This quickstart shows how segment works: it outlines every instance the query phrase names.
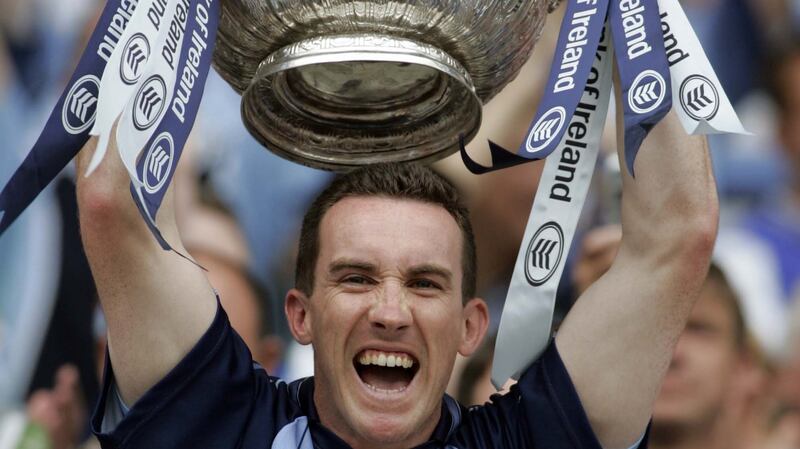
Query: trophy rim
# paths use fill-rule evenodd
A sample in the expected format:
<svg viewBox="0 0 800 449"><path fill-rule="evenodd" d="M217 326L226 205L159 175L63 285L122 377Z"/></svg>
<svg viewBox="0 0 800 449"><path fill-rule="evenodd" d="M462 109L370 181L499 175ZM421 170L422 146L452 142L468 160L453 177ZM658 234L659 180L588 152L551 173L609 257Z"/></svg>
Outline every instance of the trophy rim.
<svg viewBox="0 0 800 449"><path fill-rule="evenodd" d="M472 91L476 93L476 88L466 68L454 58L442 50L432 45L405 38L369 33L354 33L337 35L317 36L299 41L281 48L271 54L260 63L253 81L270 76L275 73L293 68L315 64L335 63L344 61L406 62L425 66L438 70L459 81ZM396 44L392 47L364 42L352 44L349 49L335 48L327 48L308 50L300 55L294 52L306 45L312 45L336 39L356 39L364 37L377 38L381 41Z"/></svg>
<svg viewBox="0 0 800 449"><path fill-rule="evenodd" d="M364 165L381 162L415 162L429 163L451 155L460 148L459 142L462 138L467 142L477 134L482 120L482 102L466 69L455 59L437 47L409 39L369 33L317 36L290 44L272 53L260 63L256 74L242 96L241 114L248 131L262 144L281 157L310 167L341 172ZM315 122L296 105L275 101L264 101L265 94L290 102L286 80L287 74L295 70L334 63L382 63L412 65L435 71L449 96L444 105L438 105L429 116L420 119L416 129L425 129L429 134L418 143L408 138L415 134L414 125L407 124L405 133L398 131L398 125L388 123L382 128L377 125L374 140L370 141L370 135L358 135L371 127L369 123L352 123L348 126L330 127L346 134L338 136L327 135L320 130L331 123ZM331 45L338 40L339 45Z"/></svg>

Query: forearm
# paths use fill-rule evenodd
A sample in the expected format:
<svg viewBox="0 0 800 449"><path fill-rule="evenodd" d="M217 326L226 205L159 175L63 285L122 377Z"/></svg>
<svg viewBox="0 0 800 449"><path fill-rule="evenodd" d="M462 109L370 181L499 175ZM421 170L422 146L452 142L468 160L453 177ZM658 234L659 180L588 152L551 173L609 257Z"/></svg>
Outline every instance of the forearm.
<svg viewBox="0 0 800 449"><path fill-rule="evenodd" d="M685 257L695 259L700 267L706 263L716 234L718 215L718 204L711 163L706 140L704 136L687 136L675 113L671 112L652 131L643 144L635 163L635 179L623 168L622 222L623 234L623 249L640 258ZM624 167L624 156L620 148L620 164ZM623 143L622 130L618 130L618 141ZM697 259L705 254L705 261Z"/></svg>
<svg viewBox="0 0 800 449"><path fill-rule="evenodd" d="M718 208L710 161L704 138L688 136L672 112L655 127L643 144L635 164L635 179L623 168L622 242L612 267L581 296L565 320L557 337L557 344L595 431L605 448L626 448L639 438L647 423L676 340L683 328L706 274L716 233Z"/></svg>
<svg viewBox="0 0 800 449"><path fill-rule="evenodd" d="M133 201L129 189L130 180L113 143L98 169L88 178L84 176L86 166L94 150L96 139L91 139L76 160L78 167L78 198L82 239L108 325L109 346L118 384L124 399L131 404L165 374L187 353L210 323L215 309L213 294L200 270L174 253L162 250L149 231ZM158 218L160 228L168 241L176 245L176 250L183 252L175 224L170 190Z"/></svg>

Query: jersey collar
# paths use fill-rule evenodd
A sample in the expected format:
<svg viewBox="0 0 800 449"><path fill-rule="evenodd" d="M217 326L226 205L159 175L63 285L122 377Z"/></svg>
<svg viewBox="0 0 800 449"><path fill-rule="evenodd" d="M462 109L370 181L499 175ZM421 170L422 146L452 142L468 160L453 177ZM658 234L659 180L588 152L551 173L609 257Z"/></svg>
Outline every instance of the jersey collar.
<svg viewBox="0 0 800 449"><path fill-rule="evenodd" d="M314 381L313 376L292 384L297 386L293 393L303 413L308 417L309 425L314 443L314 447L328 449L351 449L351 447L321 423L313 400L314 392ZM417 447L416 449L431 449L444 447L446 443L455 432L461 422L462 408L453 398L444 394L440 418L429 441Z"/></svg>

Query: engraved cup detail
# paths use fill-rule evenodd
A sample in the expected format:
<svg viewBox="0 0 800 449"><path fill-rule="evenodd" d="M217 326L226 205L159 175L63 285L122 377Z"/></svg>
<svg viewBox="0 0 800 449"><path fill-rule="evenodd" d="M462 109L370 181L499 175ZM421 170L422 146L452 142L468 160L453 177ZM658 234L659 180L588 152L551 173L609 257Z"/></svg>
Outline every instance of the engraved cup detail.
<svg viewBox="0 0 800 449"><path fill-rule="evenodd" d="M457 151L459 135L472 139L481 123L481 106L513 79L527 60L547 14L557 0L349 0L224 0L214 63L219 73L243 96L242 113L247 128L262 144L281 156L309 166L338 170L379 161L436 160Z"/></svg>

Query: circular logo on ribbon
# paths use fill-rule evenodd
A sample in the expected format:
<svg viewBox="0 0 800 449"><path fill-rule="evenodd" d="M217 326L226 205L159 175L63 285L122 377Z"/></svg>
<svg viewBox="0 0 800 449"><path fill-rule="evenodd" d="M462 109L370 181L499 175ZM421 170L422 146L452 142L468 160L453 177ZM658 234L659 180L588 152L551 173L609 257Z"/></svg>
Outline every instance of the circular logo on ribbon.
<svg viewBox="0 0 800 449"><path fill-rule="evenodd" d="M720 99L718 91L712 82L707 78L701 75L692 75L684 80L681 85L680 92L681 105L684 110L689 116L698 121L705 120L711 120L717 113L719 109Z"/></svg>
<svg viewBox="0 0 800 449"><path fill-rule="evenodd" d="M122 54L122 59L120 62L120 77L124 83L131 85L135 84L141 75L143 70L150 55L150 46L147 37L142 33L135 33L127 42L124 47Z"/></svg>
<svg viewBox="0 0 800 449"><path fill-rule="evenodd" d="M95 75L85 75L77 80L70 89L65 97L62 109L62 123L65 130L69 133L75 135L79 134L87 130L94 122L96 116L98 99L100 86L100 80Z"/></svg>
<svg viewBox="0 0 800 449"><path fill-rule="evenodd" d="M534 286L538 286L542 285L552 277L561 261L564 245L564 238L562 229L558 223L551 221L541 226L534 235L529 244L526 251L525 268L525 274L529 283Z"/></svg>
<svg viewBox="0 0 800 449"><path fill-rule="evenodd" d="M566 120L566 111L564 107L560 106L556 106L547 111L534 125L530 130L528 139L526 142L526 148L529 153L535 153L549 146L558 135Z"/></svg>
<svg viewBox="0 0 800 449"><path fill-rule="evenodd" d="M151 194L159 192L165 185L173 166L174 154L174 142L170 132L164 132L155 139L147 151L143 165L141 178L146 191Z"/></svg>
<svg viewBox="0 0 800 449"><path fill-rule="evenodd" d="M667 89L666 82L662 76L657 72L653 70L645 70L636 77L628 92L628 102L631 110L638 114L645 114L654 110L660 106L665 98Z"/></svg>
<svg viewBox="0 0 800 449"><path fill-rule="evenodd" d="M145 130L153 126L163 110L166 102L166 85L162 77L158 75L153 75L144 82L134 98L133 118L134 126L141 131Z"/></svg>

